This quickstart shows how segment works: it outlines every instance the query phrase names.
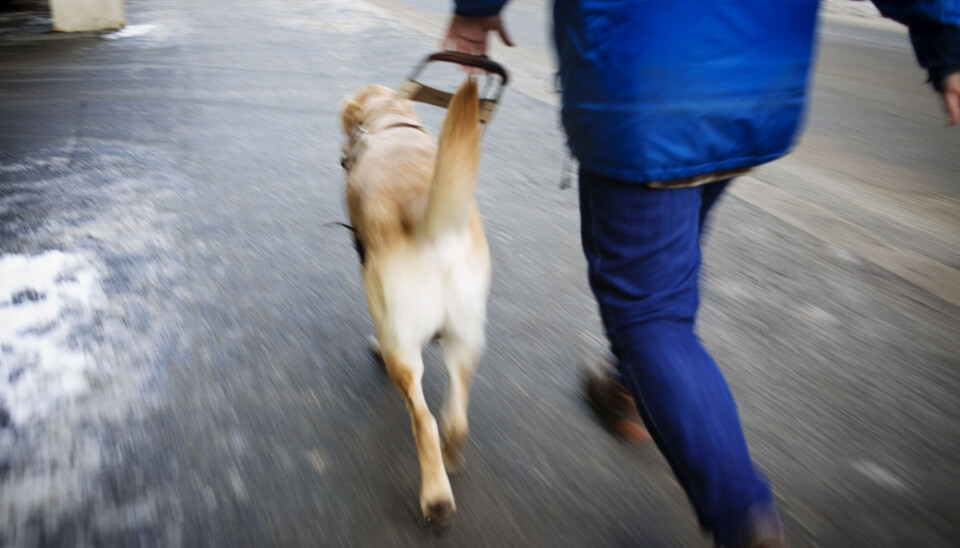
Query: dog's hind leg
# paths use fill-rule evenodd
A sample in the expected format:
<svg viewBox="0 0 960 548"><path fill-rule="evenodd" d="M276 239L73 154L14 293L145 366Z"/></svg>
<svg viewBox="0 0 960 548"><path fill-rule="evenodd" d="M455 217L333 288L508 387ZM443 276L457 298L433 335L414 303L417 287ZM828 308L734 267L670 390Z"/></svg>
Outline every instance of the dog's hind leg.
<svg viewBox="0 0 960 548"><path fill-rule="evenodd" d="M404 399L411 416L412 428L421 470L421 490L420 497L421 509L426 520L434 526L443 526L448 522L455 509L452 491L444 466L437 423L429 410L423 395L421 381L424 367L419 347L398 351L384 344L382 355L391 379Z"/></svg>
<svg viewBox="0 0 960 548"><path fill-rule="evenodd" d="M448 373L448 389L441 417L444 446L443 451L444 462L448 470L452 472L457 470L463 465L462 447L468 433L468 421L467 414L469 399L469 391L479 358L479 349L455 334L445 336L443 343L444 362Z"/></svg>

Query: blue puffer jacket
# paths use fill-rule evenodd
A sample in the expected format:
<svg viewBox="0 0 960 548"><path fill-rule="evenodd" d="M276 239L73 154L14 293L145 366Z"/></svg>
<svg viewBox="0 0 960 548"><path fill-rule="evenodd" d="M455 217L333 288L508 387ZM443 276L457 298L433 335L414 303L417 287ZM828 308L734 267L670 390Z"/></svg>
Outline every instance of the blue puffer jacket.
<svg viewBox="0 0 960 548"><path fill-rule="evenodd" d="M784 155L794 144L802 122L814 44L818 0L554 0L554 30L563 94L562 119L574 154L587 171L624 180L640 182L665 182L762 164ZM960 67L960 0L924 1L874 1L885 14L909 25L918 61L929 70L935 86L941 85L944 77ZM504 0L456 0L456 14L471 16L495 15L503 8Z"/></svg>

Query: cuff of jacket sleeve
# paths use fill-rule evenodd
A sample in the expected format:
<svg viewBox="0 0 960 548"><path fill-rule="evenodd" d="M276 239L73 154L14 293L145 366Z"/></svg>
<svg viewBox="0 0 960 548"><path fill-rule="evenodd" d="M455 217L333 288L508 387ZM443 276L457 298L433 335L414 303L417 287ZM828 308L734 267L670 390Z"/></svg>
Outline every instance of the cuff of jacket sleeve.
<svg viewBox="0 0 960 548"><path fill-rule="evenodd" d="M503 7L503 3L496 3L484 5L463 5L459 2L457 2L454 10L455 15L467 17L482 17L495 16L499 14Z"/></svg>
<svg viewBox="0 0 960 548"><path fill-rule="evenodd" d="M928 81L932 84L936 91L942 92L946 78L955 72L960 72L960 63L956 63L956 64L933 68L929 69L929 77Z"/></svg>
<svg viewBox="0 0 960 548"><path fill-rule="evenodd" d="M477 10L463 9L457 8L454 13L458 16L471 17L482 17L495 16L499 14L500 9L490 10L491 9Z"/></svg>

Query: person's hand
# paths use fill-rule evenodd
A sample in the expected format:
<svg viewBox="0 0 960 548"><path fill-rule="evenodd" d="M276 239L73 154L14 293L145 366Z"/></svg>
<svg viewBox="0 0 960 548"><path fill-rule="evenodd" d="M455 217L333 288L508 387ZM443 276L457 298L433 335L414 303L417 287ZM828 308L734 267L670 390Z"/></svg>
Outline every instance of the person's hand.
<svg viewBox="0 0 960 548"><path fill-rule="evenodd" d="M497 32L504 43L509 47L514 45L508 34L500 16L478 17L469 17L454 15L451 20L445 37L442 46L444 50L476 55L485 55L487 50L487 32L492 31Z"/></svg>
<svg viewBox="0 0 960 548"><path fill-rule="evenodd" d="M941 92L948 115L948 126L953 126L960 122L960 70L949 75L945 81Z"/></svg>

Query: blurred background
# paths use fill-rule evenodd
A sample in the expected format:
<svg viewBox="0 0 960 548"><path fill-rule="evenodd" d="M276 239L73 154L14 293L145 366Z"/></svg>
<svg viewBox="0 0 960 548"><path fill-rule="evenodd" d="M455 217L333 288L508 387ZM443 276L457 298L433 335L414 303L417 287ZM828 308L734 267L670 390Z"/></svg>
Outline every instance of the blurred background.
<svg viewBox="0 0 960 548"><path fill-rule="evenodd" d="M366 348L370 325L350 233L327 223L346 220L336 108L344 95L368 82L396 86L423 56L437 49L451 6L440 0L128 0L121 30L56 34L45 2L8 0L0 4L0 546L708 546L680 489L655 447L621 444L601 429L581 396L582 367L604 354L605 345L579 245L576 191L558 189L566 154L557 109L546 0L513 0L505 16L518 48L495 46L492 53L514 76L486 136L477 196L493 254L494 280L489 306L488 343L472 393L466 468L452 479L458 511L451 529L437 535L422 522L417 498L419 473L405 405ZM700 335L721 365L735 394L755 460L772 481L793 546L954 546L960 535L960 220L960 131L946 129L940 99L925 83L902 27L880 18L869 2L823 2L819 54L807 131L796 152L737 181L717 210L707 247ZM445 383L436 347L427 349L425 391L432 409L439 408ZM443 111L420 107L428 127L437 128Z"/></svg>

